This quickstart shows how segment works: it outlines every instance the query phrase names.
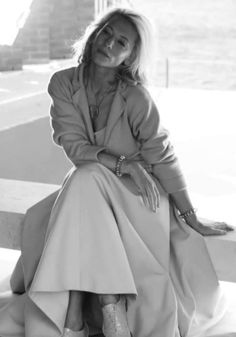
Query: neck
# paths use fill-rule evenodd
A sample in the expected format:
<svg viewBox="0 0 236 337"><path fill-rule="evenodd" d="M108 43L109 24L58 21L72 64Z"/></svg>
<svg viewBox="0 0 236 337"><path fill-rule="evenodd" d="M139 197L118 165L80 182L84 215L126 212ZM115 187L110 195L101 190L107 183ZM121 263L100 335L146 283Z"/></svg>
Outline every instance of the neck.
<svg viewBox="0 0 236 337"><path fill-rule="evenodd" d="M109 68L98 66L94 63L92 62L88 65L87 72L87 81L89 80L94 90L94 92L100 91L104 88L106 88L111 85L114 84L116 71L114 68Z"/></svg>

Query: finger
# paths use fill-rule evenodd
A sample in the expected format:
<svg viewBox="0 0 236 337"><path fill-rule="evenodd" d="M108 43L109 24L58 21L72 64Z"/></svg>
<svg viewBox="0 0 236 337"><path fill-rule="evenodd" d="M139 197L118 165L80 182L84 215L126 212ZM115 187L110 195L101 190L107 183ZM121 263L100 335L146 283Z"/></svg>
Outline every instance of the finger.
<svg viewBox="0 0 236 337"><path fill-rule="evenodd" d="M210 233L206 235L224 235L228 232L224 231L226 230L220 229L211 228L211 231L208 232Z"/></svg>
<svg viewBox="0 0 236 337"><path fill-rule="evenodd" d="M160 205L160 194L158 188L157 189L156 185L154 185L154 192L156 196L156 205L158 209Z"/></svg>
<svg viewBox="0 0 236 337"><path fill-rule="evenodd" d="M149 203L148 197L145 186L143 186L143 185L140 181L136 182L138 181L135 181L136 184L139 192L142 198L143 202L145 206L145 207L150 208Z"/></svg>
<svg viewBox="0 0 236 337"><path fill-rule="evenodd" d="M155 213L159 207L160 199L159 201L160 197L159 192L157 188L155 183L150 175L148 175L147 178L147 193L149 197L149 199L152 204L152 208Z"/></svg>
<svg viewBox="0 0 236 337"><path fill-rule="evenodd" d="M228 231L234 231L234 228L233 227L228 225L228 224L224 222L220 222L216 224L215 227L215 228L220 229L222 229Z"/></svg>
<svg viewBox="0 0 236 337"><path fill-rule="evenodd" d="M226 224L223 224L225 225L221 225L223 226L219 228L222 229L223 229L227 231L234 231L234 228L233 227Z"/></svg>
<svg viewBox="0 0 236 337"><path fill-rule="evenodd" d="M159 193L155 185L153 186L152 187L153 203L155 211L156 212L159 207L160 202L160 198Z"/></svg>
<svg viewBox="0 0 236 337"><path fill-rule="evenodd" d="M149 208L154 212L156 212L156 202L155 198L156 199L155 195L150 187L151 186L147 186L147 187L146 191L149 205Z"/></svg>
<svg viewBox="0 0 236 337"><path fill-rule="evenodd" d="M156 212L159 207L160 201L160 195L155 183L151 182L150 185L150 192L152 197L153 211Z"/></svg>
<svg viewBox="0 0 236 337"><path fill-rule="evenodd" d="M152 206L151 206L148 198L145 194L144 199L144 203L147 208L152 210Z"/></svg>
<svg viewBox="0 0 236 337"><path fill-rule="evenodd" d="M152 190L152 199L153 211L156 212L158 207L158 201L157 196L154 190Z"/></svg>
<svg viewBox="0 0 236 337"><path fill-rule="evenodd" d="M225 224L225 228L223 228L227 231L233 231L236 229L234 227L227 224L228 223L223 223Z"/></svg>
<svg viewBox="0 0 236 337"><path fill-rule="evenodd" d="M141 193L144 204L147 208L151 208L150 207L148 199L146 192L146 190L142 190Z"/></svg>
<svg viewBox="0 0 236 337"><path fill-rule="evenodd" d="M146 190L150 206L150 207L155 213L156 209L156 196L153 189L152 184L151 185L148 181L147 185Z"/></svg>
<svg viewBox="0 0 236 337"><path fill-rule="evenodd" d="M212 235L226 235L227 233L227 231L223 230L218 230L217 232Z"/></svg>

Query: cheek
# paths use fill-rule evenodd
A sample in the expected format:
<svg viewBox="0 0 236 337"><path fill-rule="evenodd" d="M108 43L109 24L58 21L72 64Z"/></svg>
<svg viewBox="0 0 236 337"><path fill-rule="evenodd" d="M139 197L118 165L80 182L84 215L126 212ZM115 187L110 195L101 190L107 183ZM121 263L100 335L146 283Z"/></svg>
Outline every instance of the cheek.
<svg viewBox="0 0 236 337"><path fill-rule="evenodd" d="M98 46L102 46L100 45L104 44L104 37L102 35L98 35L100 36L97 36L93 42L94 47Z"/></svg>
<svg viewBox="0 0 236 337"><path fill-rule="evenodd" d="M121 64L125 59L127 59L129 57L129 53L126 51L120 51L117 55L117 61L118 59Z"/></svg>

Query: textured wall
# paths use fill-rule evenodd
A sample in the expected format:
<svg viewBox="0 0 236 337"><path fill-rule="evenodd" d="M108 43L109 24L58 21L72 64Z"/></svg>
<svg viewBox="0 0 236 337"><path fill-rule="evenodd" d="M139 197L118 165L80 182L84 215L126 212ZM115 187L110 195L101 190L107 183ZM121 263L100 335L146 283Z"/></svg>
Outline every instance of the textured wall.
<svg viewBox="0 0 236 337"><path fill-rule="evenodd" d="M51 59L56 59L69 58L71 55L71 46L75 40L81 35L87 25L94 17L94 0L33 0L31 6L29 15L24 26L20 30L14 42L13 46L0 46L0 70L6 70L21 69L22 62L27 64L38 63L44 63Z"/></svg>
<svg viewBox="0 0 236 337"><path fill-rule="evenodd" d="M31 11L25 25L21 30L16 40L16 44L22 46L23 52L24 63L46 62L44 61L57 58L67 58L71 56L71 45L76 38L79 37L84 28L94 17L94 0L34 0L31 6Z"/></svg>
<svg viewBox="0 0 236 337"><path fill-rule="evenodd" d="M22 67L22 52L21 48L14 47L10 46L1 46L0 44L0 71L5 70L20 70Z"/></svg>
<svg viewBox="0 0 236 337"><path fill-rule="evenodd" d="M75 39L79 37L84 30L88 23L94 19L94 0L60 0L54 8L50 20L50 58L54 59L61 58L65 58L71 56L71 46L75 40Z"/></svg>
<svg viewBox="0 0 236 337"><path fill-rule="evenodd" d="M23 28L19 32L14 44L22 48L23 54L23 59L24 63L34 63L34 61L40 62L44 62L48 60L50 53L49 49L50 43L49 39L50 25L50 16L51 16L54 4L54 1L46 0L33 0L30 10L30 13Z"/></svg>

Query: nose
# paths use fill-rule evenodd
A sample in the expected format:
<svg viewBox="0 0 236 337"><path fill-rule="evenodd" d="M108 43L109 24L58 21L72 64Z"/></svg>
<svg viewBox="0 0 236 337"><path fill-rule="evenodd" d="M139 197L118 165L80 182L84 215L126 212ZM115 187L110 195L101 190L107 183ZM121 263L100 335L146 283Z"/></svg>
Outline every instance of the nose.
<svg viewBox="0 0 236 337"><path fill-rule="evenodd" d="M108 39L107 39L106 43L106 47L110 49L112 49L112 48L114 44L114 39L112 38Z"/></svg>

